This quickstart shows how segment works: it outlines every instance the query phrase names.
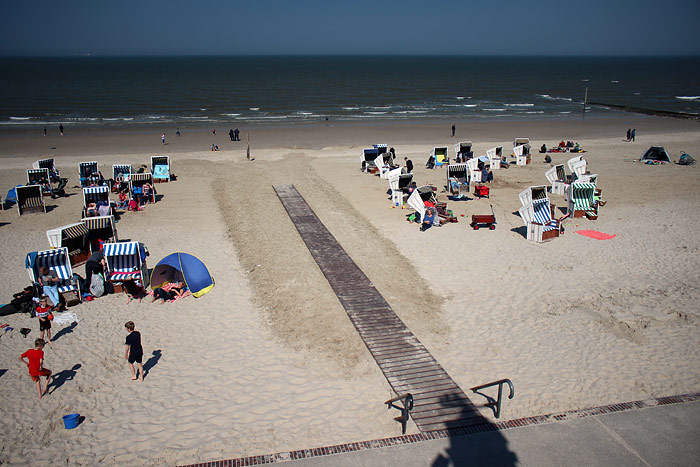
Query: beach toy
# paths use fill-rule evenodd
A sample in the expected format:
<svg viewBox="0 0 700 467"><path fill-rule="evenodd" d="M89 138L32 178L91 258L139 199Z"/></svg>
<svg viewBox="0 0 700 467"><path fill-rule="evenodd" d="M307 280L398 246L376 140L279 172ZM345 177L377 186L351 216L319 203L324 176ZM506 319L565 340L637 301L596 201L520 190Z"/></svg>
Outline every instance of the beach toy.
<svg viewBox="0 0 700 467"><path fill-rule="evenodd" d="M66 429L73 429L77 427L79 423L79 419L80 415L77 413L73 413L75 414L70 414L63 416L63 420L65 428Z"/></svg>

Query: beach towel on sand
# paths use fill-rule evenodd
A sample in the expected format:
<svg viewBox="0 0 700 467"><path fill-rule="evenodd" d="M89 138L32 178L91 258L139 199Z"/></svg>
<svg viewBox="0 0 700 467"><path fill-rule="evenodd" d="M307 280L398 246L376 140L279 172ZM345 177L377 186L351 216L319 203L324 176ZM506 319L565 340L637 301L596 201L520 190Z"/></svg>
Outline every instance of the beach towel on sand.
<svg viewBox="0 0 700 467"><path fill-rule="evenodd" d="M577 233L594 239L601 240L607 240L612 239L616 237L616 235L611 235L597 231L591 230L579 230L575 232Z"/></svg>

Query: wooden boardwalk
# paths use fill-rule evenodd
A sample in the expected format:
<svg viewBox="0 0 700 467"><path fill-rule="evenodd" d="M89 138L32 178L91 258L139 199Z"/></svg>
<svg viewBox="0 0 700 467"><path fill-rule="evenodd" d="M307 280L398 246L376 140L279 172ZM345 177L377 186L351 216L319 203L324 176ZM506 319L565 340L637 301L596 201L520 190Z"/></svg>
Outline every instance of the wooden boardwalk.
<svg viewBox="0 0 700 467"><path fill-rule="evenodd" d="M414 400L414 409L410 412L413 420L422 432L455 428L488 423L461 389L400 319L365 275L321 222L293 185L277 185L274 189L312 255L345 309L350 319L397 396L412 393Z"/></svg>

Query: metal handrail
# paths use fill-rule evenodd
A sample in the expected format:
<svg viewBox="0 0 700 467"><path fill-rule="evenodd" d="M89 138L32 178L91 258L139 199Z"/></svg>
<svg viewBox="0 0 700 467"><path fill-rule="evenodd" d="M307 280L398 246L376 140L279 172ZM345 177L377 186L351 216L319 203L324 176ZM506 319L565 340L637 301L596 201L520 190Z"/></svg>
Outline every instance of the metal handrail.
<svg viewBox="0 0 700 467"><path fill-rule="evenodd" d="M401 395L387 401L384 403L388 405L388 409L395 408L401 410L401 416L394 419L402 423L402 434L405 434L406 432L407 423L410 418L410 412L414 406L414 402L412 394L408 393L407 394ZM403 407L393 404L398 401L401 401L403 406Z"/></svg>
<svg viewBox="0 0 700 467"><path fill-rule="evenodd" d="M508 378L496 381L478 386L470 388L474 393L477 393L485 397L489 402L484 406L490 408L493 410L495 418L500 418L502 395L502 389L504 384L508 384L510 392L508 399L513 399L515 391L512 383ZM479 390L494 386L498 384L498 395L496 400L489 396L478 392Z"/></svg>

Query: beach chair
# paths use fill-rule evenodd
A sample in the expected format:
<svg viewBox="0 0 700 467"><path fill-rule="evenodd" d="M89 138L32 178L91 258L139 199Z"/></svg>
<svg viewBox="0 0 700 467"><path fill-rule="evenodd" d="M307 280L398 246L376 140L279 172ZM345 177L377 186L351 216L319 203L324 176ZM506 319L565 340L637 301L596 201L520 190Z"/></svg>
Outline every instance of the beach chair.
<svg viewBox="0 0 700 467"><path fill-rule="evenodd" d="M112 175L113 180L117 180L118 176L122 176L123 181L128 181L130 175L133 171L132 164L113 164L112 167L113 170Z"/></svg>
<svg viewBox="0 0 700 467"><path fill-rule="evenodd" d="M576 218L586 217L590 220L596 220L598 216L598 204L595 202L594 197L596 186L590 183L574 182L569 187L567 191L568 212L571 217Z"/></svg>
<svg viewBox="0 0 700 467"><path fill-rule="evenodd" d="M141 173L131 174L129 182L129 191L132 196L136 193L141 193L143 185L147 183L151 185L152 189L150 197L151 202L155 203L156 197L155 198L156 192L155 187L153 184L153 178L151 172Z"/></svg>
<svg viewBox="0 0 700 467"><path fill-rule="evenodd" d="M560 164L553 167L546 171L545 175L546 179L550 182L551 186L551 192L554 194L564 195L568 184L565 170L563 164Z"/></svg>
<svg viewBox="0 0 700 467"><path fill-rule="evenodd" d="M445 147L434 147L431 152L429 156L433 158L433 160L435 167L441 166L445 164L449 164L448 147L444 146Z"/></svg>
<svg viewBox="0 0 700 467"><path fill-rule="evenodd" d="M43 197L42 187L38 185L31 185L29 186L19 186L15 187L15 191L17 200L17 207L20 216L29 213L36 213L40 212L45 213L46 209Z"/></svg>
<svg viewBox="0 0 700 467"><path fill-rule="evenodd" d="M387 152L379 155L375 158L374 163L375 167L377 167L379 171L380 178L387 179L388 181L388 173L396 168L394 164L394 159L392 154Z"/></svg>
<svg viewBox="0 0 700 467"><path fill-rule="evenodd" d="M27 185L38 185L42 187L42 192L44 196L51 196L52 192L51 188L50 181L51 180L49 170L46 168L41 168L37 169L27 169Z"/></svg>
<svg viewBox="0 0 700 467"><path fill-rule="evenodd" d="M375 148L365 148L360 158L362 170L366 173L376 173L378 169L376 168L375 161L379 154L378 150Z"/></svg>
<svg viewBox="0 0 700 467"><path fill-rule="evenodd" d="M522 205L526 205L536 200L541 200L548 199L547 191L545 186L531 186L519 193L519 198Z"/></svg>
<svg viewBox="0 0 700 467"><path fill-rule="evenodd" d="M79 162L79 176L81 187L89 186L91 179L96 179L101 180L102 178L98 168L98 161L91 161L87 162Z"/></svg>
<svg viewBox="0 0 700 467"><path fill-rule="evenodd" d="M50 178L48 179L53 182L58 182L60 178L60 174L59 170L55 166L55 158L49 158L47 159L43 159L35 161L32 166L35 169L48 169Z"/></svg>
<svg viewBox="0 0 700 467"><path fill-rule="evenodd" d="M451 164L446 167L446 174L448 190L453 197L457 199L467 199L468 197L470 185L469 178L469 171L467 163L460 163L458 164Z"/></svg>
<svg viewBox="0 0 700 467"><path fill-rule="evenodd" d="M519 210L520 215L527 227L526 239L540 243L558 237L562 232L562 222L567 216L557 219L553 219L551 215L551 209L548 199L539 199L522 206Z"/></svg>
<svg viewBox="0 0 700 467"><path fill-rule="evenodd" d="M529 152L529 145L519 145L514 147L513 152L513 156L516 160L516 165L523 166L528 165L531 161L531 156Z"/></svg>
<svg viewBox="0 0 700 467"><path fill-rule="evenodd" d="M79 222L46 231L46 233L50 247L54 249L62 248L66 248L69 256L70 264L74 267L85 263L88 259L91 253L89 238L89 231L83 223Z"/></svg>
<svg viewBox="0 0 700 467"><path fill-rule="evenodd" d="M495 147L487 150L486 155L488 157L491 170L498 170L501 168L501 164L503 147L499 146L500 147Z"/></svg>
<svg viewBox="0 0 700 467"><path fill-rule="evenodd" d="M149 277L147 273L146 254L145 248L138 242L119 242L104 244L103 254L107 263L107 270L109 273L108 281L115 283L120 283L126 280L137 280L141 282L144 288L148 286Z"/></svg>
<svg viewBox="0 0 700 467"><path fill-rule="evenodd" d="M469 160L468 160L466 164L468 169L469 177L469 182L470 184L474 183L478 183L482 182L482 171L478 168L479 159L474 158Z"/></svg>
<svg viewBox="0 0 700 467"><path fill-rule="evenodd" d="M473 145L471 141L467 141L463 142L460 142L454 145L454 148L456 156L461 162L466 162L468 155L472 154L472 149Z"/></svg>
<svg viewBox="0 0 700 467"><path fill-rule="evenodd" d="M100 216L87 218L83 218L80 222L84 225L88 232L88 238L90 250L92 252L99 251L105 243L113 243L119 241L115 220L113 215L109 216Z"/></svg>
<svg viewBox="0 0 700 467"><path fill-rule="evenodd" d="M156 183L169 182L171 177L170 170L169 156L151 156L151 172L153 175L153 181Z"/></svg>
<svg viewBox="0 0 700 467"><path fill-rule="evenodd" d="M407 204L417 212L422 220L426 210L425 203L426 201L432 203L437 206L438 204L434 189L430 184L416 188L412 193L407 200Z"/></svg>
<svg viewBox="0 0 700 467"><path fill-rule="evenodd" d="M391 171L388 178L392 197L392 202L396 207L400 206L403 210L404 202L404 196L413 180L413 174L405 174L403 168L398 168Z"/></svg>
<svg viewBox="0 0 700 467"><path fill-rule="evenodd" d="M109 198L111 191L110 187L103 185L104 186L85 187L81 190L83 191L84 205L82 213L82 218L87 217L87 209L89 203L96 203L106 196L108 202L110 206L110 210L111 214L114 214L114 207L115 203Z"/></svg>
<svg viewBox="0 0 700 467"><path fill-rule="evenodd" d="M62 282L58 287L58 292L65 300L67 305L70 306L80 303L81 299L79 284L72 281L73 277L73 273L68 251L66 247L34 252L27 254L25 261L25 266L28 272L30 280L33 284L38 284L39 272L40 266L45 266L51 270L55 271L57 276Z"/></svg>

